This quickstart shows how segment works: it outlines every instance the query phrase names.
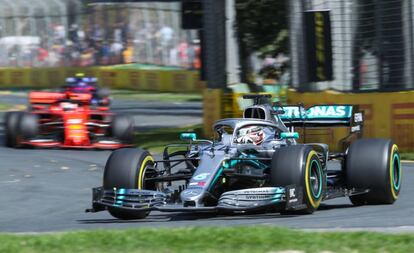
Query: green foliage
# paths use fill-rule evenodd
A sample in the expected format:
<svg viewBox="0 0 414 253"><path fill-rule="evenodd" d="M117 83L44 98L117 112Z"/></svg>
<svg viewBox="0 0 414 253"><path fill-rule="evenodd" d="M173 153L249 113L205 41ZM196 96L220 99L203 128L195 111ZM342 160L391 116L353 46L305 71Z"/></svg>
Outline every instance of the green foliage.
<svg viewBox="0 0 414 253"><path fill-rule="evenodd" d="M287 0L236 0L237 22L237 29L240 41L245 50L249 52L254 52L258 51L264 54L268 54L275 55L282 52L287 54L288 44L287 19Z"/></svg>

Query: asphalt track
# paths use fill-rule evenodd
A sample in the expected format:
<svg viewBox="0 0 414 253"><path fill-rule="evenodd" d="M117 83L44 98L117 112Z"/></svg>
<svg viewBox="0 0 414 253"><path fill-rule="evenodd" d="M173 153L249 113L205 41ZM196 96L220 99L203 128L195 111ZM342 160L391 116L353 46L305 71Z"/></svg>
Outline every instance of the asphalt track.
<svg viewBox="0 0 414 253"><path fill-rule="evenodd" d="M153 212L147 219L132 221L121 221L113 218L106 212L94 213L84 213L85 208L90 207L91 195L91 187L101 185L104 164L110 152L104 151L56 150L22 149L11 149L0 146L0 232L42 232L75 230L146 227L211 226L255 225L260 224L306 229L327 230L335 229L344 230L405 231L414 231L414 203L412 199L414 195L414 164L403 164L403 182L400 199L393 205L353 207L347 198L336 199L324 203L317 212L312 215L300 216L283 216L271 213L244 215L219 216L208 214L167 213ZM172 104L162 104L149 102L123 101L114 103L116 112L132 113L135 117L139 127L143 129L155 125L162 127L195 123L200 122L200 105L196 103ZM10 99L0 96L0 102ZM12 98L14 103L20 103L17 98Z"/></svg>

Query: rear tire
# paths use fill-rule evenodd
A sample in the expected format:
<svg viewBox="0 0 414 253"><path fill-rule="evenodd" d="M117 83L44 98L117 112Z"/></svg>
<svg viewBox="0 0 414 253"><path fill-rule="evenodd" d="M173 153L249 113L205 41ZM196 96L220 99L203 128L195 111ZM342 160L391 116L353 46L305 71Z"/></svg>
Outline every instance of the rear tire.
<svg viewBox="0 0 414 253"><path fill-rule="evenodd" d="M299 145L288 146L276 150L272 158L271 177L271 185L277 187L285 187L289 185L294 185L302 188L303 192L304 204L305 202L307 208L298 212L294 212L283 210L280 214L290 214L295 213L310 214L317 210L320 204L324 194L324 190L326 182L323 169L316 152L309 146L298 144Z"/></svg>
<svg viewBox="0 0 414 253"><path fill-rule="evenodd" d="M346 175L348 188L365 189L371 190L368 193L350 196L350 200L354 205L375 204L392 204L397 200L401 187L401 169L400 158L397 146L391 140L383 139L360 139L351 144L346 159Z"/></svg>
<svg viewBox="0 0 414 253"><path fill-rule="evenodd" d="M104 172L103 187L105 189L119 188L136 189L156 190L156 186L154 183L150 184L145 184L145 178L151 173L155 173L155 171L152 167L154 164L154 160L150 154L146 150L131 148L124 148L112 152L106 164ZM108 210L113 217L126 220L135 219L143 219L150 213L147 211L133 211L109 207Z"/></svg>
<svg viewBox="0 0 414 253"><path fill-rule="evenodd" d="M5 145L8 147L14 147L18 146L17 140L18 136L18 120L22 112L7 112L4 119L5 135Z"/></svg>

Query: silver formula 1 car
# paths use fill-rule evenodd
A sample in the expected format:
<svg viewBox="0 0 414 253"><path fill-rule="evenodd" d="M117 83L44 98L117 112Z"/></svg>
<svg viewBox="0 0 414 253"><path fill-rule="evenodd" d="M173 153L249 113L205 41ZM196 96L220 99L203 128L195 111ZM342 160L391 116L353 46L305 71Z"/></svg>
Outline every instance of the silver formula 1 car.
<svg viewBox="0 0 414 253"><path fill-rule="evenodd" d="M302 106L288 106L259 104L264 95L247 95L246 99L254 99L255 103L244 111L244 118L218 120L213 127L216 134L216 140L197 139L195 133L181 133L181 139L189 140L187 144L172 144L165 147L162 160L155 160L146 150L127 148L114 151L108 159L105 169L102 187L94 188L92 207L88 212L108 211L112 216L122 219L137 219L146 217L152 210L171 212L177 211L202 212L244 212L262 210L279 212L283 214L297 213L306 214L314 212L324 200L340 197L348 196L354 205L374 204L392 204L398 197L401 186L401 169L398 148L391 140L381 139L358 139L354 141L340 153L331 153L327 144L315 143L300 144L296 142L300 135L294 131L294 127L325 127L346 126L351 129L350 135L359 134L362 128L363 114L355 111L355 107L350 105L317 105L306 109ZM339 160L341 165L328 168L329 160Z"/></svg>

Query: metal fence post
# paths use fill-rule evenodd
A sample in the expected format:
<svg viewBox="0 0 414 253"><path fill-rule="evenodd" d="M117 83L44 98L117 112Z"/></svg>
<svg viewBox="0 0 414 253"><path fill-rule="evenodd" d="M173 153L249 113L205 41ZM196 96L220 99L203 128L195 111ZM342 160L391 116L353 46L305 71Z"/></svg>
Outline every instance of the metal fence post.
<svg viewBox="0 0 414 253"><path fill-rule="evenodd" d="M221 0L203 0L203 7L204 12L203 21L204 30L203 28L204 49L206 53L205 56L204 63L208 88L226 88L226 62L225 39L225 1Z"/></svg>

